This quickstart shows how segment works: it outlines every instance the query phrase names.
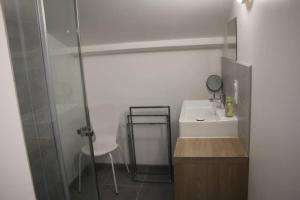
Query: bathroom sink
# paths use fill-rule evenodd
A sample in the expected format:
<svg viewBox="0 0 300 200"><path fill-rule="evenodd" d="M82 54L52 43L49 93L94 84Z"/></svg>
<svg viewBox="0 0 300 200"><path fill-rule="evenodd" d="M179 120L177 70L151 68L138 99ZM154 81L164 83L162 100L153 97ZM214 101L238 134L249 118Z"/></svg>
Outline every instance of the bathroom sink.
<svg viewBox="0 0 300 200"><path fill-rule="evenodd" d="M238 127L238 121L236 116L230 118L225 116L225 110L216 108L213 102L211 102L208 100L185 100L182 105L182 107L179 122L179 137L190 137L221 138L225 138L227 137L234 138L238 137L237 133Z"/></svg>

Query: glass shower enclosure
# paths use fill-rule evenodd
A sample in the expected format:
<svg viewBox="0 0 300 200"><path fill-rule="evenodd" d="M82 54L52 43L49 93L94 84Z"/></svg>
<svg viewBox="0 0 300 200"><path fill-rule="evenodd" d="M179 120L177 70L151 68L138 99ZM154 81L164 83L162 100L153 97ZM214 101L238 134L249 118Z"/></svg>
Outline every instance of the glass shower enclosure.
<svg viewBox="0 0 300 200"><path fill-rule="evenodd" d="M92 133L89 129L90 125L84 81L82 61L80 50L80 43L77 2L73 0L2 0L5 16L17 93L25 140L28 154L36 196L37 200L63 200L84 199L95 200L99 199L99 192L92 146ZM82 169L78 167L78 157L82 147L87 145L91 148L90 155L86 156ZM78 173L82 173L82 189L78 192Z"/></svg>

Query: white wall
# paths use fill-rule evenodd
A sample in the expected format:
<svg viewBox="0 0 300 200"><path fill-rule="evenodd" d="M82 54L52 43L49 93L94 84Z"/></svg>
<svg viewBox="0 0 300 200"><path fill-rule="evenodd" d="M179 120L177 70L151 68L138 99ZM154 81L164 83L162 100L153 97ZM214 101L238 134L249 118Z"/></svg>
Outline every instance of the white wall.
<svg viewBox="0 0 300 200"><path fill-rule="evenodd" d="M207 90L205 85L207 77L211 74L220 74L221 70L221 63L222 49L206 49L204 50L166 51L162 52L140 53L110 55L94 56L90 56L84 57L84 68L86 77L88 101L90 106L94 105L101 102L114 102L120 104L122 113L121 125L122 145L126 146L127 143L124 113L128 111L129 106L140 105L171 105L173 144L178 134L178 122L180 111L182 101L186 99L207 99L212 96ZM160 136L162 130L158 128L151 129L147 128L141 128L138 133L142 135L137 138L138 161L142 164L160 164L164 163L166 151L158 147L163 143ZM150 138L151 131L156 135Z"/></svg>
<svg viewBox="0 0 300 200"><path fill-rule="evenodd" d="M107 1L85 0L83 1L78 1L80 17L82 37L82 41L84 45L91 45L134 42L161 40L168 40L188 38L219 37L223 37L223 25L225 24L227 15L230 10L233 0L169 0L147 0L149 1L131 0L127 1L121 0ZM56 14L57 12L52 12Z"/></svg>
<svg viewBox="0 0 300 200"><path fill-rule="evenodd" d="M0 168L0 199L11 200L35 200L35 195L27 156L21 121L19 113L16 93L12 69L8 47L8 45L3 17L1 1L0 4L0 42L1 46L0 51L0 63L1 67L0 80L0 92L2 97L0 107L0 125L1 129L0 150L0 157L1 161Z"/></svg>
<svg viewBox="0 0 300 200"><path fill-rule="evenodd" d="M234 3L232 15L238 17L238 61L249 63L253 65L252 110L251 138L250 151L250 167L249 200L280 200L284 199L293 200L300 200L300 161L299 157L300 143L300 108L299 104L300 100L300 61L299 57L300 47L300 0L252 0L253 4L251 9L243 5Z"/></svg>

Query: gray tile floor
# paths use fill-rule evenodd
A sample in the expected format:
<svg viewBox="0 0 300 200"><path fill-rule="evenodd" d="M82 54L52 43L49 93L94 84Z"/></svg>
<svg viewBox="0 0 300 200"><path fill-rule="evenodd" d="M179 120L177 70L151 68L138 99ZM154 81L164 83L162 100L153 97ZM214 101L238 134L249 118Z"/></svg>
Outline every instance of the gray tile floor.
<svg viewBox="0 0 300 200"><path fill-rule="evenodd" d="M103 166L97 166L97 174L100 186L100 192L101 200L173 200L173 184L157 183L147 183L133 182L124 167L116 166L116 174L119 192L119 195L115 194L115 192L111 168L107 165ZM72 200L95 200L96 194L93 194L91 184L92 180L87 173L83 178L82 187L82 193L78 194L78 192L73 189L71 193ZM143 179L147 179L149 178L148 174L141 177Z"/></svg>

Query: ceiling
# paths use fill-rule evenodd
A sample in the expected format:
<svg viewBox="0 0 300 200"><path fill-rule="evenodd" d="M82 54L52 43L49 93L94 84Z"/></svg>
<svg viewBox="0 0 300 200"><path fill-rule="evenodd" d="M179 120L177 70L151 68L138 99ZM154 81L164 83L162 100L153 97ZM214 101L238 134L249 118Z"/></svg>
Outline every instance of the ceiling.
<svg viewBox="0 0 300 200"><path fill-rule="evenodd" d="M83 45L91 45L130 42L160 40L177 39L207 37L213 37L222 36L227 19L233 0L78 0L80 20L80 25Z"/></svg>

